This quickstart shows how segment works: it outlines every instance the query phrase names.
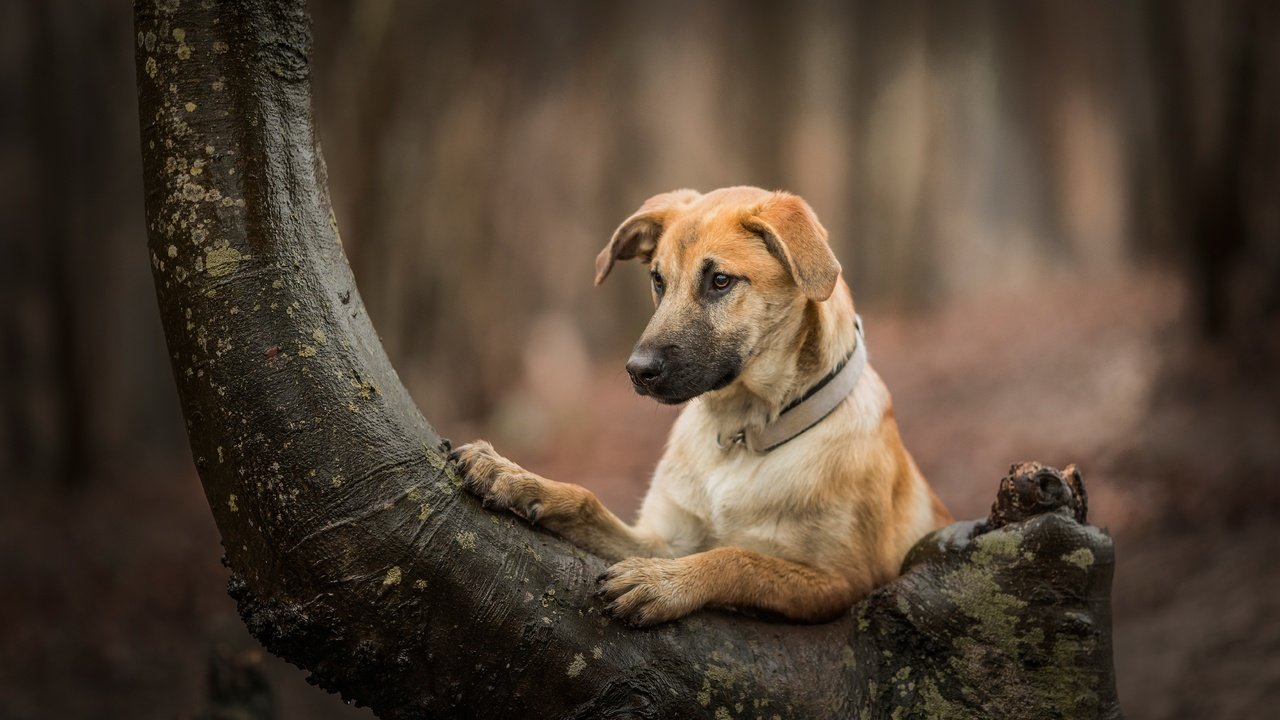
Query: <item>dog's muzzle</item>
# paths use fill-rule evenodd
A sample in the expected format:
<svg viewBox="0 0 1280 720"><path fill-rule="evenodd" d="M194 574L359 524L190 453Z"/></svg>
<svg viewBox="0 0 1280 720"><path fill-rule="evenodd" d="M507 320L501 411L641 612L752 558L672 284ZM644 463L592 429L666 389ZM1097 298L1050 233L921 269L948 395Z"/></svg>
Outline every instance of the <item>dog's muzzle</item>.
<svg viewBox="0 0 1280 720"><path fill-rule="evenodd" d="M734 350L736 344L724 343L717 346L709 341L698 348L660 342L642 342L633 351L625 367L638 394L648 396L664 404L682 404L702 394L728 385L737 377L741 367L741 360Z"/></svg>

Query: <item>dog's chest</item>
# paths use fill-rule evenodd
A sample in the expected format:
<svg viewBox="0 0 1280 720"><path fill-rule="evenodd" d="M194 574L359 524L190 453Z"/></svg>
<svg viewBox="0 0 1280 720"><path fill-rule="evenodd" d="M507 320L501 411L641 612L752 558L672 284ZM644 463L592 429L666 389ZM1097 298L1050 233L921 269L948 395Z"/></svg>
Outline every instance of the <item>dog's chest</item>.
<svg viewBox="0 0 1280 720"><path fill-rule="evenodd" d="M781 454L757 455L743 448L711 448L698 452L700 462L692 463L686 481L675 485L672 499L703 523L708 546L732 545L778 554L780 549L797 542L799 533L803 532L796 509L805 504L803 500L809 481L801 463L790 461Z"/></svg>

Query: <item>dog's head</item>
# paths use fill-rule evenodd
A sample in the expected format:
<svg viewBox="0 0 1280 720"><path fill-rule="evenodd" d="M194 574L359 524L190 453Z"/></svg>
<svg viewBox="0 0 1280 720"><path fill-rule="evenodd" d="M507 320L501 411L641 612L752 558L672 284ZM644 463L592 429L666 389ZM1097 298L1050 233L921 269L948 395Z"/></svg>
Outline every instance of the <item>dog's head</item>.
<svg viewBox="0 0 1280 720"><path fill-rule="evenodd" d="M729 386L751 370L752 361L768 344L797 329L808 303L825 301L835 290L841 268L827 242L827 234L808 204L793 194L736 186L703 195L689 189L653 196L619 227L596 260L596 285L604 281L616 260L639 259L649 264L656 310L626 365L637 391L665 403L681 403L701 394Z"/></svg>

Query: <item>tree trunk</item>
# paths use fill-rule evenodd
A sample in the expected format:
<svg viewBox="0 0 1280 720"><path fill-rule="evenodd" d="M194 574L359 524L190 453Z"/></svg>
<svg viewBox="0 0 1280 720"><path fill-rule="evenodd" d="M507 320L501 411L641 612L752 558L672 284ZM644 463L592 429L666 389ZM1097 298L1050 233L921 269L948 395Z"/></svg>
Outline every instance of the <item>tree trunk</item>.
<svg viewBox="0 0 1280 720"><path fill-rule="evenodd" d="M651 630L634 630L602 616L592 581L605 562L505 515L490 514L461 489L440 437L420 415L386 358L357 292L340 243L311 119L309 88L310 25L303 2L148 0L136 4L137 65L150 253L165 332L195 461L224 544L232 594L250 630L271 651L310 671L316 683L385 717L559 717L570 718L1117 717L1108 618L1113 546L1105 533L1081 523L1083 501L1055 471L1023 468L1009 478L995 522L955 524L920 542L902 579L873 593L840 622L804 626L712 611Z"/></svg>

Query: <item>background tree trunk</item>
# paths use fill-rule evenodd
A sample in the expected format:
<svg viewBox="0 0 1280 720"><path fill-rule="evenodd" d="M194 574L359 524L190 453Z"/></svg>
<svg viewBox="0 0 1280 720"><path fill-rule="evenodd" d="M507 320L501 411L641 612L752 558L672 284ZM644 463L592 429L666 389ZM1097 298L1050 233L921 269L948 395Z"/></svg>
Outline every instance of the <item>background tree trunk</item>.
<svg viewBox="0 0 1280 720"><path fill-rule="evenodd" d="M1025 505L1040 514L1001 523L959 523L921 541L902 579L874 593L841 622L801 627L711 611L652 630L636 631L601 616L592 581L605 563L509 517L487 513L461 489L440 437L422 418L386 358L357 291L339 240L311 118L309 84L310 28L303 2L152 0L136 4L137 70L150 254L161 313L191 446L232 570L230 589L250 630L270 650L311 671L317 684L386 717L624 717L1118 717L1111 662L1109 599L1112 553L1108 536L1082 523L1083 504L1055 472L1023 467L1006 480L1001 517Z"/></svg>

